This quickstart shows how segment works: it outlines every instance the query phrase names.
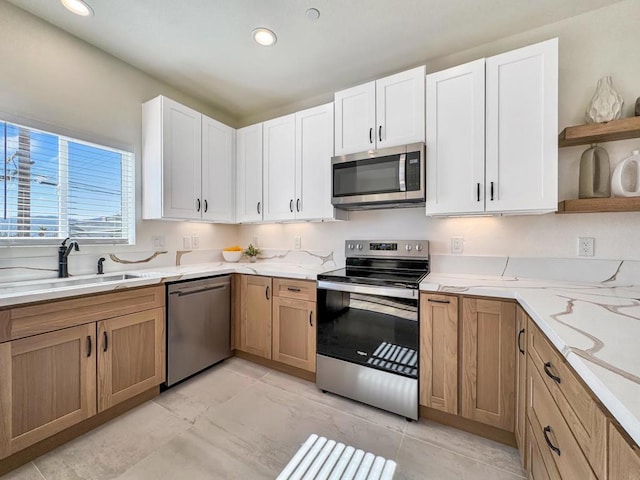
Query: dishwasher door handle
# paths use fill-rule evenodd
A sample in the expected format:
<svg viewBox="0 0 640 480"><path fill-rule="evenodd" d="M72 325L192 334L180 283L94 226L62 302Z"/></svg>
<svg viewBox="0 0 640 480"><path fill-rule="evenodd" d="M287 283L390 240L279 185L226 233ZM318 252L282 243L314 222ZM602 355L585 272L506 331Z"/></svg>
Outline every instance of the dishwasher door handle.
<svg viewBox="0 0 640 480"><path fill-rule="evenodd" d="M231 285L228 283L221 284L212 286L207 286L203 288L201 287L195 287L195 289L187 289L175 291L170 292L169 295L177 294L179 296L184 296L199 293L216 290L222 289Z"/></svg>

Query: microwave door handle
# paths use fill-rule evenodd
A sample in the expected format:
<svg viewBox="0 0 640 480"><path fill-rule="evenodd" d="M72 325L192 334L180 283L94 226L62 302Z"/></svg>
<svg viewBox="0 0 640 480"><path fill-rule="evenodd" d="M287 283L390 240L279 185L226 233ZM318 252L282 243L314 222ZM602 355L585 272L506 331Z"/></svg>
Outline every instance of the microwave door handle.
<svg viewBox="0 0 640 480"><path fill-rule="evenodd" d="M398 172L399 170L399 189L402 193L406 191L406 154L401 154L399 158L399 167Z"/></svg>

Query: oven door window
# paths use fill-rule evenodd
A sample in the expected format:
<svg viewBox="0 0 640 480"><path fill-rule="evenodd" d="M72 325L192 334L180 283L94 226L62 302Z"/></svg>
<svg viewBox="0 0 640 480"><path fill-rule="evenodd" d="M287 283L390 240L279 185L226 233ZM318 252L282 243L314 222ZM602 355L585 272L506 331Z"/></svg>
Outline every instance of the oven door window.
<svg viewBox="0 0 640 480"><path fill-rule="evenodd" d="M320 289L318 295L317 353L331 357L417 379L418 369L418 350L419 338L418 301L381 296L342 292Z"/></svg>
<svg viewBox="0 0 640 480"><path fill-rule="evenodd" d="M374 158L336 164L333 167L333 197L400 192L400 182L399 175L400 163L398 155Z"/></svg>

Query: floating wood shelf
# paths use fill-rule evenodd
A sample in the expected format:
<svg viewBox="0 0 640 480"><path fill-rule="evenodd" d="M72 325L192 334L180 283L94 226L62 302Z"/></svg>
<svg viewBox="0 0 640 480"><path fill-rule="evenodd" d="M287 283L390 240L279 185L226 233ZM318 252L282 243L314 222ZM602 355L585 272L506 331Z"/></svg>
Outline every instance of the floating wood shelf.
<svg viewBox="0 0 640 480"><path fill-rule="evenodd" d="M558 143L559 147L564 147L611 141L622 140L640 137L640 117L631 117L603 123L574 126L565 128L560 134Z"/></svg>
<svg viewBox="0 0 640 480"><path fill-rule="evenodd" d="M563 201L558 204L558 214L577 213L621 212L627 212L640 211L640 197L613 197L609 198L599 198L583 199L567 200Z"/></svg>

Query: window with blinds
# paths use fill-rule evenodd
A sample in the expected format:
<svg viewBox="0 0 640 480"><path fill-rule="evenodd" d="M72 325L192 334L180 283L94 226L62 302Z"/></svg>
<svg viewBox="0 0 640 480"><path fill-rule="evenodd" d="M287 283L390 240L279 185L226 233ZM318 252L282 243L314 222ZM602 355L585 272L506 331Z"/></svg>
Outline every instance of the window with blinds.
<svg viewBox="0 0 640 480"><path fill-rule="evenodd" d="M27 244L55 244L67 237L81 240L85 243L125 244L134 243L135 234L134 193L134 159L132 153L86 142L6 122L0 122L0 152L4 161L0 175L0 245Z"/></svg>

